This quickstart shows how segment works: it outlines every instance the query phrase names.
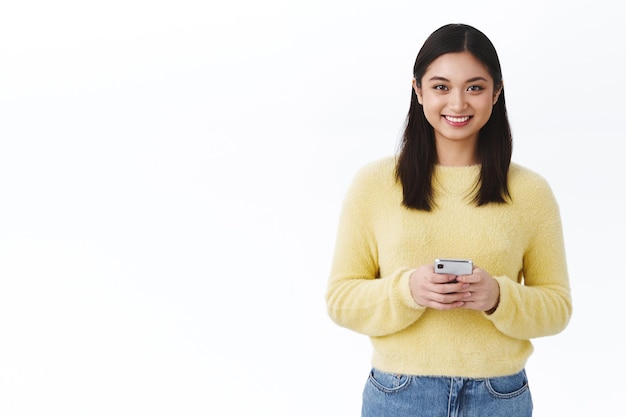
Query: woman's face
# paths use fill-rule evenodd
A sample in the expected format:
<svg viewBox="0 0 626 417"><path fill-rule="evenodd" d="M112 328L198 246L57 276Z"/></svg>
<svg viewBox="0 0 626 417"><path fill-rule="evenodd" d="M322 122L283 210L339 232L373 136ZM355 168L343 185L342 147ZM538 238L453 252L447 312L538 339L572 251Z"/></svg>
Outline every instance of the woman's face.
<svg viewBox="0 0 626 417"><path fill-rule="evenodd" d="M461 143L475 147L478 137L479 130L487 123L491 115L493 106L497 100L500 91L494 91L494 81L485 66L469 52L443 54L431 63L421 80L421 88L413 81L414 88L420 104L422 104L426 119L433 126L438 147L448 145L452 143Z"/></svg>

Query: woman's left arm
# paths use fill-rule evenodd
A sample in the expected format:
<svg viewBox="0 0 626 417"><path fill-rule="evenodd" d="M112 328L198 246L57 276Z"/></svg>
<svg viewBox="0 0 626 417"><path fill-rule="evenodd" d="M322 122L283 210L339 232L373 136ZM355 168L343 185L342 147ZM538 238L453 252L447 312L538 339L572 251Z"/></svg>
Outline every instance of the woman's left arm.
<svg viewBox="0 0 626 417"><path fill-rule="evenodd" d="M493 277L499 285L499 300L496 309L486 316L501 332L514 338L527 339L553 335L565 330L572 313L572 305L562 226L558 205L549 185L545 183L536 190L529 213L533 220L531 237L523 258L523 282L519 283L512 277Z"/></svg>

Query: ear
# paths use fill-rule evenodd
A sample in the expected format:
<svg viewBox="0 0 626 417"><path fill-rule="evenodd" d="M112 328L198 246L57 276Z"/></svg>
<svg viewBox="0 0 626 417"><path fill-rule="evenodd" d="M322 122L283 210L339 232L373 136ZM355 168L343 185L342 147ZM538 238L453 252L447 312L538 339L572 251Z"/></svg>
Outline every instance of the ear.
<svg viewBox="0 0 626 417"><path fill-rule="evenodd" d="M493 104L494 106L496 104L503 89L503 82L501 82L499 88L495 91L494 95Z"/></svg>
<svg viewBox="0 0 626 417"><path fill-rule="evenodd" d="M423 105L422 90L420 87L419 88L415 79L413 79L412 82L412 86L417 96L418 102L421 105Z"/></svg>

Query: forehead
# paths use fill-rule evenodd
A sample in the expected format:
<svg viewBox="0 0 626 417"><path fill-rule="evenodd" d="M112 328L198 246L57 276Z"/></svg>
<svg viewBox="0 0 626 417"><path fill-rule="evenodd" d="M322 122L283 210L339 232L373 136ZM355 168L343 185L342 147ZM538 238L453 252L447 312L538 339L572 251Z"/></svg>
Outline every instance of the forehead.
<svg viewBox="0 0 626 417"><path fill-rule="evenodd" d="M457 53L449 53L441 55L430 64L423 76L422 81L427 81L433 77L445 78L451 81L463 81L480 77L487 79L488 81L492 81L492 77L484 64L469 52L461 52Z"/></svg>

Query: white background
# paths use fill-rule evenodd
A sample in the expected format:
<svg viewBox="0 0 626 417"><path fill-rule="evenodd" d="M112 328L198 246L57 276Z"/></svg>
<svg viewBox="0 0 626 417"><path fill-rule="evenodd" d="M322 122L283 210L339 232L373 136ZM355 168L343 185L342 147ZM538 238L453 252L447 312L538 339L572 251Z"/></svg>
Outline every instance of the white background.
<svg viewBox="0 0 626 417"><path fill-rule="evenodd" d="M0 4L0 416L34 416L359 416L361 391L369 368L370 347L367 338L334 325L326 316L324 296L339 208L346 188L358 166L395 152L409 102L412 65L420 45L433 30L448 22L470 23L485 32L499 50L514 141L514 160L541 173L550 182L561 206L575 307L571 325L560 335L539 340L528 365L537 416L613 415L623 400L611 381L624 373L623 308L624 280L623 265L625 116L623 22L615 1L530 2L308 1L152 1L140 0L80 1L6 0Z"/></svg>

